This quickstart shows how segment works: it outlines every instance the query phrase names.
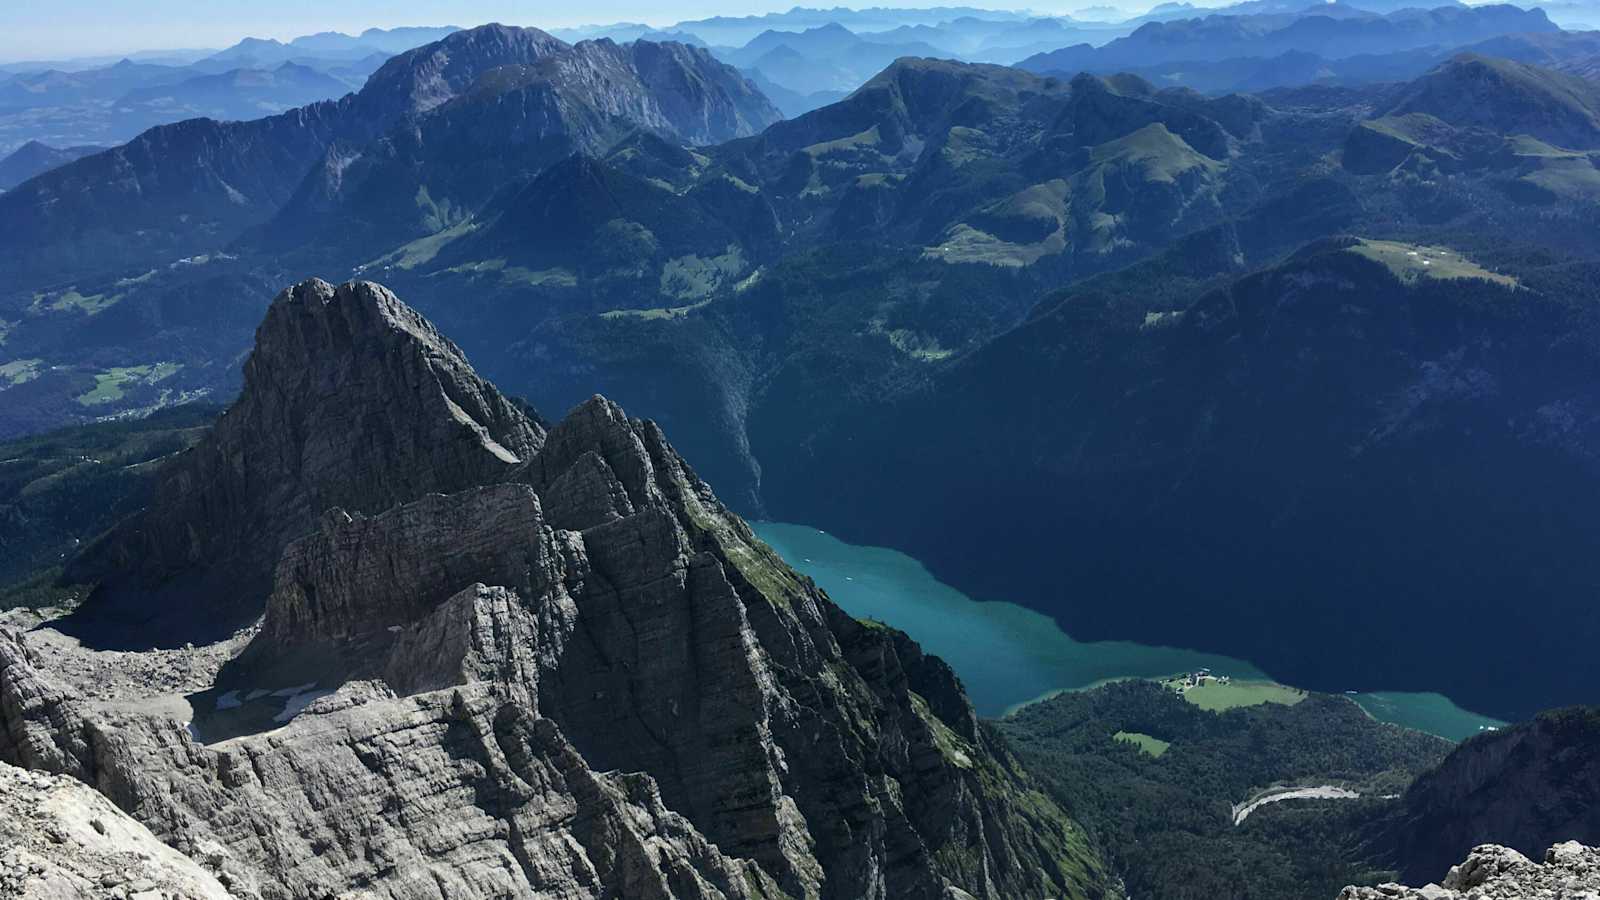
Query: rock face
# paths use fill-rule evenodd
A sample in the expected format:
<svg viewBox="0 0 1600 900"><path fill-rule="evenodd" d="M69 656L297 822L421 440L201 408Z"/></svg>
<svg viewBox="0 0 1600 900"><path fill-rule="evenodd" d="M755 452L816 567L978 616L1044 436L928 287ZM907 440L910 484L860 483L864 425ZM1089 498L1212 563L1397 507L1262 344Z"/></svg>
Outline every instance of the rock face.
<svg viewBox="0 0 1600 900"><path fill-rule="evenodd" d="M952 671L896 631L855 621L787 566L715 498L656 428L597 396L546 433L479 379L429 325L379 286L304 283L275 302L247 369L247 390L206 444L172 464L174 486L128 535L175 536L187 559L253 559L229 524L287 538L258 633L206 691L185 698L84 701L35 639L0 631L0 760L84 779L176 850L215 857L221 883L240 897L283 898L367 893L398 897L990 898L1106 895L1106 880L1080 829L1036 789L976 717ZM160 713L186 699L194 721Z"/></svg>
<svg viewBox="0 0 1600 900"><path fill-rule="evenodd" d="M244 391L208 437L169 466L157 491L158 504L126 521L73 562L66 576L73 581L107 580L101 591L139 590L190 596L226 583L236 592L211 601L254 616L284 544L310 530L319 514L333 506L375 513L430 492L455 490L514 477L543 443L543 428L476 374L456 346L382 287L367 282L338 288L314 279L284 292L272 303L244 369Z"/></svg>
<svg viewBox="0 0 1600 900"><path fill-rule="evenodd" d="M1407 881L1433 880L1467 850L1479 844L1500 843L1530 856L1559 841L1577 840L1587 844L1600 844L1600 758L1594 751L1600 744L1600 711L1590 707L1549 711L1526 723L1466 741L1439 766L1413 783L1387 826L1387 842Z"/></svg>
<svg viewBox="0 0 1600 900"><path fill-rule="evenodd" d="M1550 898L1554 900L1593 900L1600 897L1600 849L1571 841L1551 846L1540 865L1508 847L1488 844L1475 847L1464 862L1453 867L1439 885L1430 884L1419 889L1396 884L1385 884L1375 888L1347 887L1339 896L1339 900L1467 900L1471 898Z"/></svg>

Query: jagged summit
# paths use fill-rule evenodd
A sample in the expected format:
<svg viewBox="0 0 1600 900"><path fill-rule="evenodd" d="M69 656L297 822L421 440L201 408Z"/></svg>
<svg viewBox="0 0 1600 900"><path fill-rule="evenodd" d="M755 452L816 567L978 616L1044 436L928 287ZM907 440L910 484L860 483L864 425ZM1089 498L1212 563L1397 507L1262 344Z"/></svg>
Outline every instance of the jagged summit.
<svg viewBox="0 0 1600 900"><path fill-rule="evenodd" d="M977 719L954 673L898 632L854 620L788 566L722 505L656 427L595 396L546 432L474 373L452 343L378 284L311 281L287 290L270 307L247 367L245 392L199 447L170 461L159 499L87 555L109 584L206 576L185 594L129 592L130 604L181 604L190 617L210 617L220 597L256 597L266 616L241 652L222 664L211 648L174 651L204 678L186 696L151 698L71 682L80 671L32 648L33 636L0 631L0 761L88 778L166 843L226 866L229 885L246 897L324 896L355 889L410 897L406 885L437 885L439 897L939 898L1100 895L1107 881L1082 832L1031 783ZM256 564L276 544L271 592L258 593ZM177 705L190 711L187 728L162 712Z"/></svg>
<svg viewBox="0 0 1600 900"><path fill-rule="evenodd" d="M314 255L331 247L364 260L457 223L509 184L533 177L577 152L599 155L641 129L687 144L711 144L756 133L782 116L740 73L703 50L676 43L586 41L570 46L527 30L491 28L460 32L435 45L444 62L376 74L355 102L364 104L382 91L379 80L396 81L399 94L438 97L421 113L363 147L334 147L257 238L269 247L297 248ZM455 60L448 45L476 40L506 52L478 52L460 78L446 78Z"/></svg>
<svg viewBox="0 0 1600 900"><path fill-rule="evenodd" d="M438 41L409 50L390 59L371 76L359 94L357 102L368 114L382 119L403 114L422 114L445 103L468 90L485 72L504 65L528 64L568 49L570 45L536 28L514 27L491 23L451 34Z"/></svg>
<svg viewBox="0 0 1600 900"><path fill-rule="evenodd" d="M71 581L103 581L99 594L171 592L207 606L232 603L241 615L255 615L283 545L308 530L322 511L334 506L373 514L430 491L451 491L514 477L543 443L543 428L476 374L458 348L385 288L363 281L338 287L315 278L286 290L274 300L257 332L256 347L244 364L244 389L207 438L177 459L164 476L153 505L113 530L70 564L66 576ZM241 589L220 602L202 595L221 578Z"/></svg>

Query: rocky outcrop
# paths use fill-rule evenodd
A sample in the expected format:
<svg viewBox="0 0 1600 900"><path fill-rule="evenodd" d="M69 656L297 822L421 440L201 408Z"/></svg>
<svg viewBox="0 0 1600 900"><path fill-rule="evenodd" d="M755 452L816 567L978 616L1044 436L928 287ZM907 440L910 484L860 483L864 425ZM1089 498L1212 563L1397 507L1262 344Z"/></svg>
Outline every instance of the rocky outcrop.
<svg viewBox="0 0 1600 900"><path fill-rule="evenodd" d="M68 691L38 672L38 659L15 633L0 629L0 759L16 765L85 777L89 774L85 766L89 751L84 722Z"/></svg>
<svg viewBox="0 0 1600 900"><path fill-rule="evenodd" d="M33 636L0 636L0 759L80 776L182 853L221 847L218 880L239 897L286 898L361 892L400 897L918 898L1104 896L1106 879L1082 832L1031 783L977 719L952 671L898 632L857 622L794 572L718 501L656 428L596 396L545 434L477 377L433 329L381 287L308 282L275 303L247 372L247 390L202 449L231 466L179 457L170 476L188 488L145 513L204 562L214 547L245 560L236 543L205 543L231 522L206 517L221 509L264 534L287 536L258 633L206 690L180 698L194 714L187 725L168 702L83 701L55 683L60 664L28 649ZM337 448L311 422L336 429ZM313 475L307 457L331 460Z"/></svg>
<svg viewBox="0 0 1600 900"><path fill-rule="evenodd" d="M1600 845L1600 758L1594 751L1600 744L1600 711L1589 706L1543 712L1531 721L1477 737L1462 744L1436 768L1413 782L1385 826L1386 851L1408 882L1434 879L1473 846L1494 842L1531 856L1559 841L1575 840Z"/></svg>
<svg viewBox="0 0 1600 900"><path fill-rule="evenodd" d="M333 507L374 514L427 493L452 491L514 477L541 446L544 429L473 371L457 347L380 285L359 282L338 288L315 278L282 293L270 306L245 367L242 395L200 444L184 453L164 472L153 506L124 522L71 563L66 578L78 582L106 581L103 592L136 590L188 597L214 592L211 601L248 617L258 614L282 547L312 528L320 514Z"/></svg>
<svg viewBox="0 0 1600 900"><path fill-rule="evenodd" d="M21 769L0 762L0 896L44 900L92 900L96 898L130 898L134 900L233 900L234 896L202 865L161 843L146 827L130 817L95 790L72 778Z"/></svg>
<svg viewBox="0 0 1600 900"><path fill-rule="evenodd" d="M1507 847L1489 844L1475 847L1464 862L1451 868L1440 884L1414 888L1392 883L1373 887L1346 887L1338 900L1489 900L1493 898L1550 898L1554 900L1592 900L1600 895L1600 849L1570 841L1550 847L1542 865Z"/></svg>

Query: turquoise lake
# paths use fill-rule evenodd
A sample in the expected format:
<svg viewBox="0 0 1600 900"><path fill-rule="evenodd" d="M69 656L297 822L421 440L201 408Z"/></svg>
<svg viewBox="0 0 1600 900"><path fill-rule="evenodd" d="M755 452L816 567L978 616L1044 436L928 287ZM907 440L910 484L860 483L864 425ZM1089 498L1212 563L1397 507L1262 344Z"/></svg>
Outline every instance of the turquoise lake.
<svg viewBox="0 0 1600 900"><path fill-rule="evenodd" d="M1237 678L1267 678L1266 674L1244 660L1177 648L1144 645L1126 641L1078 642L1062 631L1051 617L1007 602L978 602L936 579L918 560L888 548L850 545L810 526L779 523L752 523L756 533L796 569L809 576L852 616L880 620L906 632L928 651L945 659L957 671L980 714L999 717L1017 706L1063 690L1079 689L1117 678L1164 676L1205 667ZM1457 740L1505 723L1464 710L1437 693L1380 692L1350 696L1376 718Z"/></svg>

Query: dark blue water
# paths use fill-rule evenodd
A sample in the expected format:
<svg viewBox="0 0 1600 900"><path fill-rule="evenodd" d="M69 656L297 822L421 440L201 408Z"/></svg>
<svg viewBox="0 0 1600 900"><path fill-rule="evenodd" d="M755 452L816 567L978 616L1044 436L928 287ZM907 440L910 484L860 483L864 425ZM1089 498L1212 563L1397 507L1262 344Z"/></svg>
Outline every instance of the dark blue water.
<svg viewBox="0 0 1600 900"><path fill-rule="evenodd" d="M1267 677L1247 661L1214 654L1121 641L1079 642L1068 636L1050 617L1007 602L978 602L933 577L918 560L886 548L849 545L810 526L756 522L755 531L796 569L813 578L841 607L854 616L882 621L907 633L929 651L943 658L957 671L980 714L996 717L1019 705L1059 691L1078 689L1117 678L1162 676L1204 668L1245 680ZM1440 694L1386 692L1351 696L1374 717L1457 740L1503 723L1461 709Z"/></svg>

